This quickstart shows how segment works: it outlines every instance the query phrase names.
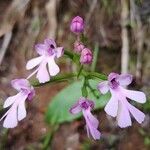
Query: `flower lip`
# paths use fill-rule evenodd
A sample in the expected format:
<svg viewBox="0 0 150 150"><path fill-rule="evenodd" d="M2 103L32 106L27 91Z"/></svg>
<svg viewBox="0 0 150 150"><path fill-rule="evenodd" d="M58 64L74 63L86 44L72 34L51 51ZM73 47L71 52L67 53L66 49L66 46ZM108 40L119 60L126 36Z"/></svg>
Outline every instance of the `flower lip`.
<svg viewBox="0 0 150 150"><path fill-rule="evenodd" d="M53 44L50 44L50 48L54 49L55 48Z"/></svg>
<svg viewBox="0 0 150 150"><path fill-rule="evenodd" d="M80 99L79 102L80 107L85 110L89 108L89 106L92 110L94 107L94 102L90 100L86 99Z"/></svg>
<svg viewBox="0 0 150 150"><path fill-rule="evenodd" d="M109 83L108 83L110 87L110 88L115 89L117 89L119 85L119 83L116 79L118 78L119 74L115 73L110 73L108 77L108 79Z"/></svg>

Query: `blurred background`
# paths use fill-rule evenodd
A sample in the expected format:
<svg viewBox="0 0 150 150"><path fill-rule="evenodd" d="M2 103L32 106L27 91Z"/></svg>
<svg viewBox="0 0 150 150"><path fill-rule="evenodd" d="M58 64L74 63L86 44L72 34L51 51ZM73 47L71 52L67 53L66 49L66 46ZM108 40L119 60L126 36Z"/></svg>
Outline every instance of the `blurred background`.
<svg viewBox="0 0 150 150"><path fill-rule="evenodd" d="M84 18L86 23L86 27L85 32L89 40L89 46L93 51L97 49L95 53L97 60L96 67L96 71L108 74L113 71L126 73L128 72L134 75L134 81L130 88L141 90L145 92L147 96L147 103L143 105L135 105L146 113L145 121L141 126L133 120L133 127L125 129L120 129L113 124L114 120L105 114L103 109L95 112L100 121L100 129L103 134L101 140L97 141L89 140L87 137L83 119L79 119L70 123L62 123L53 134L48 134L51 130L50 125L46 123L44 118L47 107L53 97L67 84L65 83L49 85L36 89L36 96L32 102L30 100L27 104L27 109L28 115L16 128L9 130L4 129L0 121L0 150L40 150L44 149L61 150L114 150L146 150L150 149L150 62L150 0L0 0L0 85L0 117L4 113L2 106L7 97L15 94L15 90L11 89L10 81L15 78L22 77L26 77L30 72L26 71L25 66L27 61L33 57L37 56L34 47L35 43L42 42L47 37L55 38L58 46L62 46L71 51L73 50L73 44L75 40L75 35L71 33L69 27L71 19L75 16L78 15ZM67 72L74 69L71 62L62 58L59 63L61 67L62 72Z"/></svg>

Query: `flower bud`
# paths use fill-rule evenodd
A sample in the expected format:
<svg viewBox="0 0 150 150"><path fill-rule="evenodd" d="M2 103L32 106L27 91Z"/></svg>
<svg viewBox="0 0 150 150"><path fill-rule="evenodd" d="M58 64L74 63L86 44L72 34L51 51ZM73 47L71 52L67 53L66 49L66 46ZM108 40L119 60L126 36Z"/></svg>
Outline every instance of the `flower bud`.
<svg viewBox="0 0 150 150"><path fill-rule="evenodd" d="M81 16L77 16L73 18L70 25L70 30L73 32L78 34L79 33L83 32L84 28L84 22L83 18L79 17Z"/></svg>
<svg viewBox="0 0 150 150"><path fill-rule="evenodd" d="M81 42L77 41L74 43L74 51L77 53L81 53L81 52L85 47Z"/></svg>
<svg viewBox="0 0 150 150"><path fill-rule="evenodd" d="M84 48L81 53L80 62L82 64L91 64L93 59L93 55L90 49L86 48Z"/></svg>

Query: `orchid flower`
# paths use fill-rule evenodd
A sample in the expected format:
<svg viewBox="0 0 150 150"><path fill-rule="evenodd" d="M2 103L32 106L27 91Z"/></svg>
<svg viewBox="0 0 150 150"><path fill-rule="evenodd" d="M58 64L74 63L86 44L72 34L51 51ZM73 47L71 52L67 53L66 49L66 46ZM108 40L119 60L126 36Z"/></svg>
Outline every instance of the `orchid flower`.
<svg viewBox="0 0 150 150"><path fill-rule="evenodd" d="M50 76L54 76L58 74L60 71L59 67L58 66L55 61L55 58L58 58L62 56L64 51L63 48L64 47L57 47L55 41L52 39L45 39L44 42L44 44L39 44L35 45L35 48L37 52L40 56L36 58L34 58L28 61L26 65L26 69L29 70L34 68L37 67L34 72L29 75L27 79L28 79L32 76L37 73L37 75L36 76L40 83L44 83L50 80ZM48 67L48 71L47 69Z"/></svg>
<svg viewBox="0 0 150 150"><path fill-rule="evenodd" d="M13 96L8 97L5 102L3 107L5 108L10 107L6 113L3 116L0 120L0 122L3 118L4 120L3 126L6 128L13 128L17 126L18 122L19 121L20 121L26 117L26 114L25 101L28 97L29 100L31 100L35 94L35 92L33 88L28 81L29 80L23 79L14 79L16 80L12 80L11 83L12 87L16 89L19 93Z"/></svg>
<svg viewBox="0 0 150 150"><path fill-rule="evenodd" d="M100 132L97 130L99 122L91 113L91 111L94 107L94 102L83 97L79 99L76 104L73 105L70 110L70 113L75 114L80 113L78 112L82 112L86 122L86 127L88 136L89 138L90 133L92 137L96 140L96 139L100 139Z"/></svg>
<svg viewBox="0 0 150 150"><path fill-rule="evenodd" d="M111 94L111 97L108 103L106 104L105 109L106 113L111 116L114 117L118 118L117 119L118 126L119 126L122 128L124 128L132 125L131 119L131 115L135 118L138 123L142 123L143 122L145 117L144 113L139 110L128 102L127 98L128 98L137 102L141 103L145 103L146 101L146 97L144 93L139 91L129 90L126 89L122 86L126 86L129 85L132 81L132 75L128 74L122 74L120 75L116 73L110 73L108 77L108 81L106 81L99 83L98 87L99 91L103 94L106 94L109 90Z"/></svg>

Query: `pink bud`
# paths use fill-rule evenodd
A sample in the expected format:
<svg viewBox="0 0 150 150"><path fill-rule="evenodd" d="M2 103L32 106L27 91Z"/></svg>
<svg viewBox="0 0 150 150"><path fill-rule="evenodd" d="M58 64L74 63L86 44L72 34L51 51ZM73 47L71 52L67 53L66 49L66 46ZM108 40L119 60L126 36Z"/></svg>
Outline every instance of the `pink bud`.
<svg viewBox="0 0 150 150"><path fill-rule="evenodd" d="M70 25L70 30L73 32L78 34L79 33L83 32L84 28L84 22L83 18L79 17L81 16L77 16L73 18Z"/></svg>
<svg viewBox="0 0 150 150"><path fill-rule="evenodd" d="M81 52L85 47L81 42L77 41L74 43L74 51L78 53L82 53Z"/></svg>
<svg viewBox="0 0 150 150"><path fill-rule="evenodd" d="M82 64L91 64L93 59L93 55L90 49L86 48L84 48L81 53L80 62Z"/></svg>

